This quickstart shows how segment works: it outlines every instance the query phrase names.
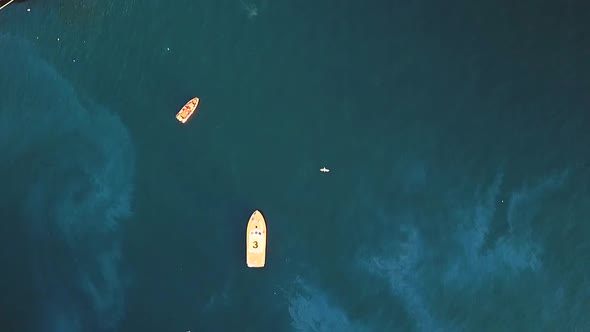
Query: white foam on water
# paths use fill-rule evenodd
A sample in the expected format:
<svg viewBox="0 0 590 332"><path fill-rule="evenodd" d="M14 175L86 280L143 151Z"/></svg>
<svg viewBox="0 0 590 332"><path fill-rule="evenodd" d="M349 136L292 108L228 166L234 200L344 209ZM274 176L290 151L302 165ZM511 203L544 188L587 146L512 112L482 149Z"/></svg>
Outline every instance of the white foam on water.
<svg viewBox="0 0 590 332"><path fill-rule="evenodd" d="M516 189L503 187L503 174L499 173L491 182L461 193L452 198L444 198L448 203L446 214L441 210L441 215L450 216L450 220L419 220L419 215L412 212L416 207L410 205L407 211L393 211L373 206L381 199L373 197L365 197L365 203L372 202L373 219L366 222L385 226L400 225L397 230L390 227L381 229L391 233L388 241L359 251L358 264L360 270L384 278L390 286L391 296L402 305L417 331L467 331L481 328L481 322L493 316L514 318L515 321L495 321L500 329L505 322L516 328L527 322L516 321L520 316L538 318L532 325L542 328L547 321L539 313L545 311L551 316L560 318L563 322L570 318L572 303L564 304L563 291L552 271L547 271L543 263L544 244L533 231L541 210L549 195L562 187L569 173L565 172L546 177L533 184L526 183ZM441 222L449 226L447 232L435 233L424 225ZM458 188L469 188L469 184L457 183ZM500 303L498 299L511 301L510 306ZM499 210L500 204L507 204L504 210ZM536 302L531 305L531 299L540 299ZM523 294L527 294L531 297L523 298ZM409 178L417 172L411 172ZM528 287L524 293L522 287ZM371 191L363 190L365 194Z"/></svg>
<svg viewBox="0 0 590 332"><path fill-rule="evenodd" d="M90 102L82 102L71 84L35 53L35 49L25 40L0 34L0 45L3 55L0 65L0 86L6 87L0 100L0 157L3 165L16 168L28 167L21 173L13 169L11 174L21 179L26 201L19 207L25 217L33 251L37 252L32 259L42 306L41 331L115 331L124 312L124 278L120 268L121 256L119 234L119 223L131 214L135 153L128 131L115 114Z"/></svg>
<svg viewBox="0 0 590 332"><path fill-rule="evenodd" d="M463 287L468 282L485 282L487 278L511 278L520 273L527 272L541 272L543 267L542 258L543 251L541 243L535 241L532 235L533 220L536 217L546 195L562 185L567 173L563 173L555 176L547 177L534 186L525 185L509 194L506 219L509 227L507 231L488 243L488 237L492 227L497 208L501 201L500 192L502 181L502 175L498 175L494 181L483 194L476 193L472 203L463 209L457 209L455 215L459 223L459 228L454 232L453 237L462 247L448 267L444 276L444 280L447 286L452 286L454 282L459 287Z"/></svg>
<svg viewBox="0 0 590 332"><path fill-rule="evenodd" d="M427 299L422 292L422 288L427 286L424 283L425 278L420 275L425 271L422 265L426 259L425 256L426 245L420 234L416 228L412 226L402 226L400 232L402 236L397 240L395 245L383 249L391 254L377 255L373 256L368 259L363 258L360 263L360 267L368 272L387 279L392 291L392 295L400 299L415 325L416 329L420 331L438 331L445 330L442 323L435 316Z"/></svg>
<svg viewBox="0 0 590 332"><path fill-rule="evenodd" d="M313 287L301 278L297 278L295 290L291 294L287 294L289 305L289 313L292 320L292 326L295 331L310 332L332 332L336 331L347 332L357 332L370 331L359 323L351 320L343 309L334 304L329 298L327 294L320 289Z"/></svg>

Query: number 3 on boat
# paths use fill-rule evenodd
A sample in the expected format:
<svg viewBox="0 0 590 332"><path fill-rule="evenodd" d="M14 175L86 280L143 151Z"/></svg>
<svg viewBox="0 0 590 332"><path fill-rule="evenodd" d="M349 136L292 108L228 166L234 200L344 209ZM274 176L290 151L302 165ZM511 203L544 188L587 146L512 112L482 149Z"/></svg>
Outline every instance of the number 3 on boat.
<svg viewBox="0 0 590 332"><path fill-rule="evenodd" d="M264 267L265 263L266 247L266 238L267 236L265 219L260 211L256 210L251 216L248 223L246 235L246 262L248 267L253 268L259 268Z"/></svg>

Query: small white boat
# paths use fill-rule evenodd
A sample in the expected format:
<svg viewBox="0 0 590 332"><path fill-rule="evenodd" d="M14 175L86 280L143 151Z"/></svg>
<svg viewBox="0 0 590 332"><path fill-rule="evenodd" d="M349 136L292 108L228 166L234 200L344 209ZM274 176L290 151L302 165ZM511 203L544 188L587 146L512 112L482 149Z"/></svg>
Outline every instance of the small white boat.
<svg viewBox="0 0 590 332"><path fill-rule="evenodd" d="M320 171L326 173L330 172L330 169L328 169L325 167L324 167L320 169Z"/></svg>

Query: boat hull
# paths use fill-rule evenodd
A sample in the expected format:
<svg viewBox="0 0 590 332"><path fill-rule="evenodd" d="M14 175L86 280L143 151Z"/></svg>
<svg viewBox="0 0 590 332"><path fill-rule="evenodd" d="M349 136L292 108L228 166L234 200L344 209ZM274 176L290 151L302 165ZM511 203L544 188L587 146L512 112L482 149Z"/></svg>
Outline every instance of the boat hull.
<svg viewBox="0 0 590 332"><path fill-rule="evenodd" d="M266 222L261 212L257 210L251 215L248 223L246 235L246 263L249 268L260 268L265 266L267 235Z"/></svg>
<svg viewBox="0 0 590 332"><path fill-rule="evenodd" d="M196 111L199 104L200 100L197 96L186 103L183 107L176 115L176 119L183 124L187 122Z"/></svg>

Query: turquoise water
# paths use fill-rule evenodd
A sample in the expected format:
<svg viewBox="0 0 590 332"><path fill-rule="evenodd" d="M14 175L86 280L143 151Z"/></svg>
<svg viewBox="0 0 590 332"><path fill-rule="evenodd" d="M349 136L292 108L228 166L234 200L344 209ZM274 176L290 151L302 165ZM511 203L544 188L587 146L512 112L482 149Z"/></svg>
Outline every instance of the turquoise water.
<svg viewBox="0 0 590 332"><path fill-rule="evenodd" d="M46 3L32 0L12 5L0 12L0 198L1 331L590 331L590 253L590 174L588 148L590 141L588 15L576 1L513 3L368 2L235 0L174 2L89 0ZM244 238L247 219L255 208L264 211L269 233L267 267L249 270L245 265ZM187 125L178 124L173 115L194 95L202 98L198 114Z"/></svg>

